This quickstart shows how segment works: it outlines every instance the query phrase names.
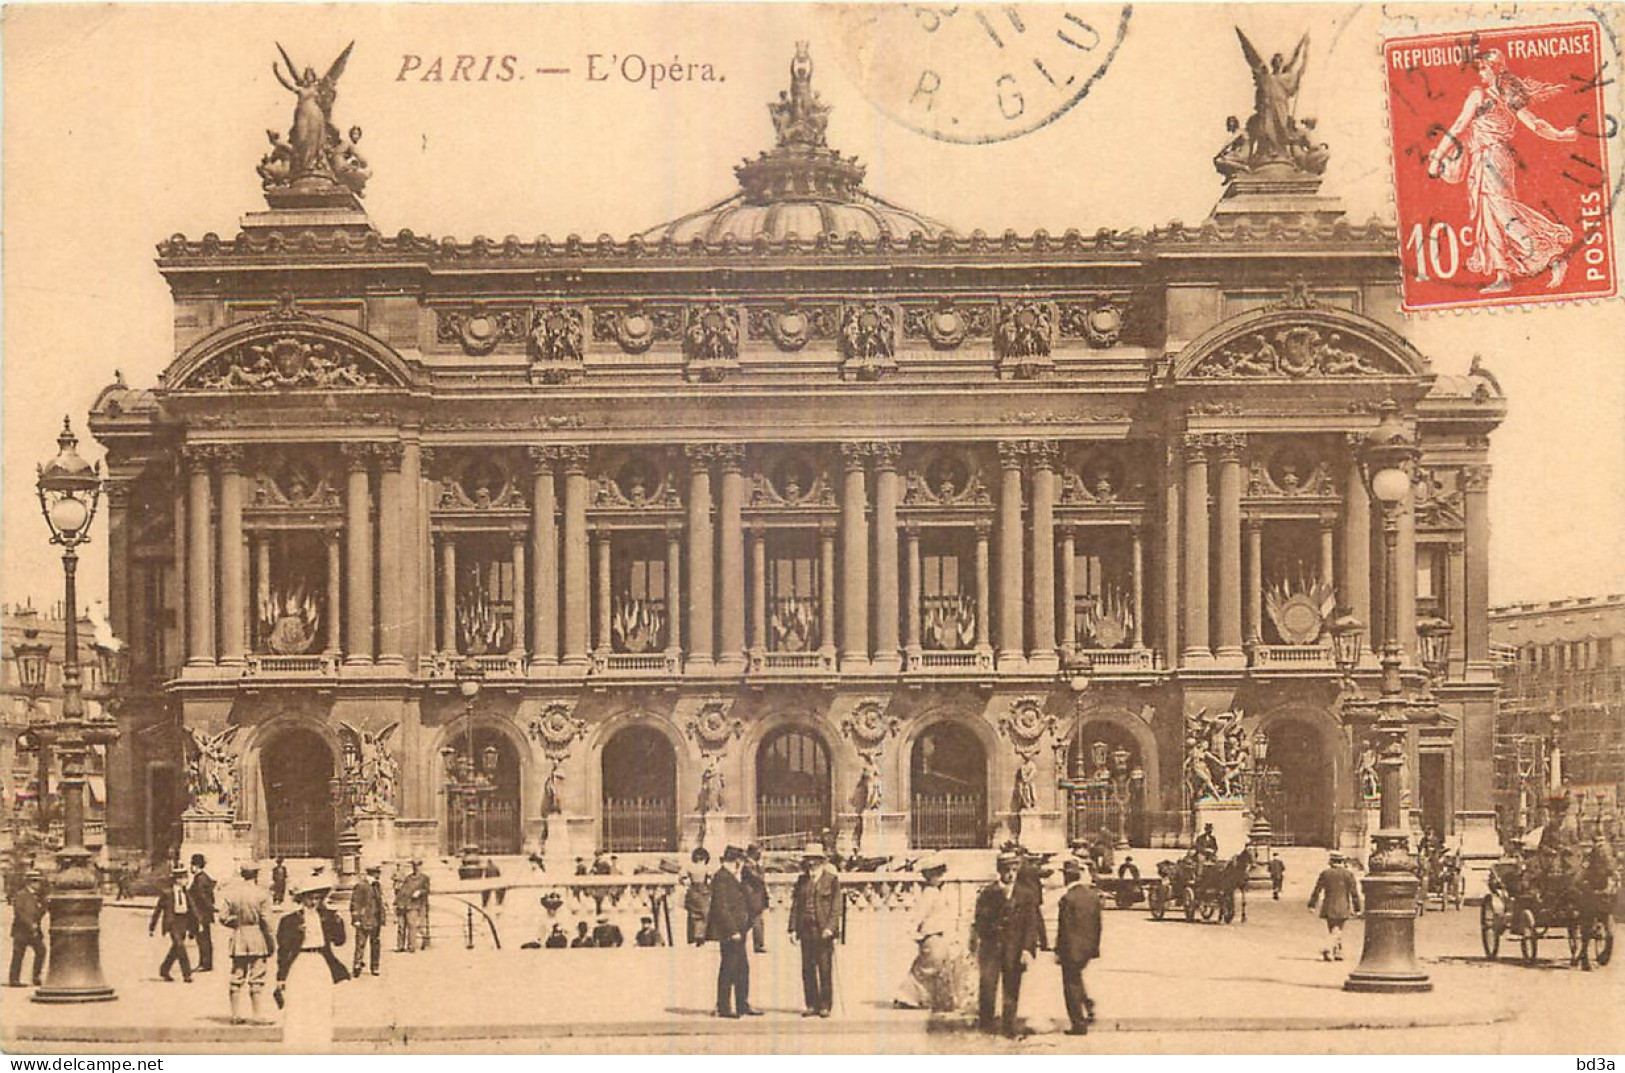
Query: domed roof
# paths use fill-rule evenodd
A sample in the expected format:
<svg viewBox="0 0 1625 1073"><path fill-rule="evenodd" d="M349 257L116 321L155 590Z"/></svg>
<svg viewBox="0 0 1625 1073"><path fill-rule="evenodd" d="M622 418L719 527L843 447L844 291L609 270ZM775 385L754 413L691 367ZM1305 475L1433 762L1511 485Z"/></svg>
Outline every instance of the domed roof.
<svg viewBox="0 0 1625 1073"><path fill-rule="evenodd" d="M775 148L734 168L742 190L733 197L643 232L640 237L647 243L690 243L697 238L710 244L728 237L748 245L762 238L777 243L792 237L810 240L822 235L844 240L854 236L866 241L884 238L903 243L917 232L932 240L952 230L937 221L869 194L862 185L867 170L855 158L845 157L828 147L825 137L830 109L811 88L812 63L805 43L799 43L791 67L791 88L768 106L777 135Z"/></svg>

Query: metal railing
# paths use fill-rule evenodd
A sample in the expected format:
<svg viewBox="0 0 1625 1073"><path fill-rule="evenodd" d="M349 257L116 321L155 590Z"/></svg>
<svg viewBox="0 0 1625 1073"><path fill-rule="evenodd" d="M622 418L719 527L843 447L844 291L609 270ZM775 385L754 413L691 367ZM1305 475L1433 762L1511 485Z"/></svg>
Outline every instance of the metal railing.
<svg viewBox="0 0 1625 1073"><path fill-rule="evenodd" d="M634 798L630 799L605 799L602 804L602 828L605 850L617 853L646 852L670 852L675 850L677 829L675 801L663 798Z"/></svg>
<svg viewBox="0 0 1625 1073"><path fill-rule="evenodd" d="M970 649L966 650L926 650L910 656L907 667L911 671L952 671L993 672L993 659L990 651Z"/></svg>
<svg viewBox="0 0 1625 1073"><path fill-rule="evenodd" d="M910 820L911 832L911 847L923 849L954 849L985 848L988 842L986 799L982 794L916 794L913 798L913 808Z"/></svg>
<svg viewBox="0 0 1625 1073"><path fill-rule="evenodd" d="M652 674L659 675L679 673L681 668L678 656L661 651L633 653L611 652L594 653L592 670L594 674Z"/></svg>
<svg viewBox="0 0 1625 1073"><path fill-rule="evenodd" d="M822 831L829 827L831 818L830 802L827 795L791 795L787 796L760 796L756 802L757 833L764 842L771 842L776 846L782 843L785 848L796 848L797 839L803 845L820 837Z"/></svg>
<svg viewBox="0 0 1625 1073"><path fill-rule="evenodd" d="M483 800L477 803L471 817L468 809L460 803L454 802L448 813L447 832L447 848L452 854L472 844L483 855L508 855L520 852L523 840L519 807L515 800Z"/></svg>
<svg viewBox="0 0 1625 1073"><path fill-rule="evenodd" d="M1125 649L1080 649L1075 651L1074 660L1085 663L1096 673L1119 671L1149 671L1157 669L1156 652L1146 648L1129 648Z"/></svg>
<svg viewBox="0 0 1625 1073"><path fill-rule="evenodd" d="M1333 666L1331 646L1311 645L1298 646L1292 645L1270 645L1258 644L1252 646L1250 652L1250 665L1254 667L1295 667L1328 668Z"/></svg>
<svg viewBox="0 0 1625 1073"><path fill-rule="evenodd" d="M328 653L290 655L270 654L251 654L246 657L245 677L273 676L300 676L323 677L337 675L338 656Z"/></svg>
<svg viewBox="0 0 1625 1073"><path fill-rule="evenodd" d="M336 853L335 818L331 806L325 805L279 809L269 817L269 856L300 857L331 857Z"/></svg>
<svg viewBox="0 0 1625 1073"><path fill-rule="evenodd" d="M766 650L753 652L751 658L751 673L808 671L821 672L834 672L834 655L819 651L778 651Z"/></svg>

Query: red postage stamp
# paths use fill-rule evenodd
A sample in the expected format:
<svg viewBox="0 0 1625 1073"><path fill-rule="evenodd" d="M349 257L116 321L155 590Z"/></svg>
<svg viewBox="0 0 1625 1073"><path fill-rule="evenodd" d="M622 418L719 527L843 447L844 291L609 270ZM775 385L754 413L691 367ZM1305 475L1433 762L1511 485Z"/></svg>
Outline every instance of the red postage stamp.
<svg viewBox="0 0 1625 1073"><path fill-rule="evenodd" d="M1403 277L1403 308L1410 311L1607 297L1617 293L1617 267L1611 212L1613 178L1605 154L1613 120L1605 108L1603 89L1608 83L1597 24L1576 23L1504 28L1390 39L1384 47Z"/></svg>

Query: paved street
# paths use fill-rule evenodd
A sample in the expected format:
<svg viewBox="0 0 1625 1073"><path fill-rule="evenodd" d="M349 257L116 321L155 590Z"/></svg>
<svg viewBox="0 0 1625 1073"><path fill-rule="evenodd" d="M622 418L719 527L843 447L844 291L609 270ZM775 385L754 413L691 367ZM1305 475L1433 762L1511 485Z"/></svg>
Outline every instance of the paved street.
<svg viewBox="0 0 1625 1073"><path fill-rule="evenodd" d="M1057 1034L1064 1021L1057 970L1046 955L1028 978L1021 1006L1036 1037L1018 1044L984 1039L967 1030L968 1019L892 1009L890 999L912 956L903 915L853 916L849 944L838 953L838 1007L830 1021L802 1020L798 952L778 928L769 933L770 953L753 958L753 999L769 1016L737 1023L711 1018L716 948L577 950L467 949L442 941L425 954L386 957L384 975L347 984L339 991L338 1048L345 1051L487 1049L522 1052L602 1050L611 1035L614 1049L640 1052L757 1050L779 1052L1050 1050L1133 1053L1165 1050L1311 1052L1386 1050L1396 1051L1616 1053L1625 1048L1618 1010L1625 1007L1625 965L1587 974L1569 968L1561 935L1546 942L1539 967L1482 960L1475 909L1428 914L1418 925L1418 947L1436 990L1423 996L1354 995L1340 989L1359 954L1360 929L1350 929L1348 962L1328 964L1318 957L1321 924L1304 906L1306 880L1300 871L1281 903L1253 893L1247 922L1226 926L1152 921L1142 909L1107 913L1104 957L1088 975L1101 1020L1086 1041ZM146 913L118 906L105 913L103 965L121 1000L99 1008L44 1007L22 1001L26 991L4 991L7 1046L34 1050L55 1039L86 1049L186 1051L227 1042L246 1051L276 1050L279 1028L228 1025L225 974L200 975L191 986L155 979L163 944L145 935Z"/></svg>

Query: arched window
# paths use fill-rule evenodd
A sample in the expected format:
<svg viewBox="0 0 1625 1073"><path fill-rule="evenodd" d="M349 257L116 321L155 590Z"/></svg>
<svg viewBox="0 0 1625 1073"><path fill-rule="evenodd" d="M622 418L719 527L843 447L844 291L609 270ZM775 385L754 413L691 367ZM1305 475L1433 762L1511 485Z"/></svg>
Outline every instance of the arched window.
<svg viewBox="0 0 1625 1073"><path fill-rule="evenodd" d="M671 852L677 848L677 784L675 751L667 737L650 727L630 727L617 732L605 745L602 756L602 847L610 852Z"/></svg>
<svg viewBox="0 0 1625 1073"><path fill-rule="evenodd" d="M785 848L820 839L824 831L831 826L831 776L828 750L820 736L804 728L788 727L774 732L766 737L758 750L756 764L756 790L757 834L767 845Z"/></svg>
<svg viewBox="0 0 1625 1073"><path fill-rule="evenodd" d="M925 730L915 742L911 753L910 788L912 801L911 845L916 848L977 848L987 846L989 836L987 810L987 758L981 742L971 730L951 722L940 722Z"/></svg>
<svg viewBox="0 0 1625 1073"><path fill-rule="evenodd" d="M458 734L447 744L447 776L448 795L446 852L453 855L473 846L481 855L508 855L521 853L523 837L520 759L508 736L490 727L476 727L471 734ZM459 783L482 787L477 793L459 792Z"/></svg>
<svg viewBox="0 0 1625 1073"><path fill-rule="evenodd" d="M1267 746L1258 788L1260 811L1271 824L1273 838L1277 845L1331 845L1336 806L1334 801L1332 759L1325 751L1322 737L1313 726L1299 719L1283 719L1271 723L1267 731Z"/></svg>
<svg viewBox="0 0 1625 1073"><path fill-rule="evenodd" d="M261 771L266 805L270 856L331 858L336 855L334 808L329 785L334 772L334 757L327 743L315 731L302 727L290 727L275 733L262 750Z"/></svg>

